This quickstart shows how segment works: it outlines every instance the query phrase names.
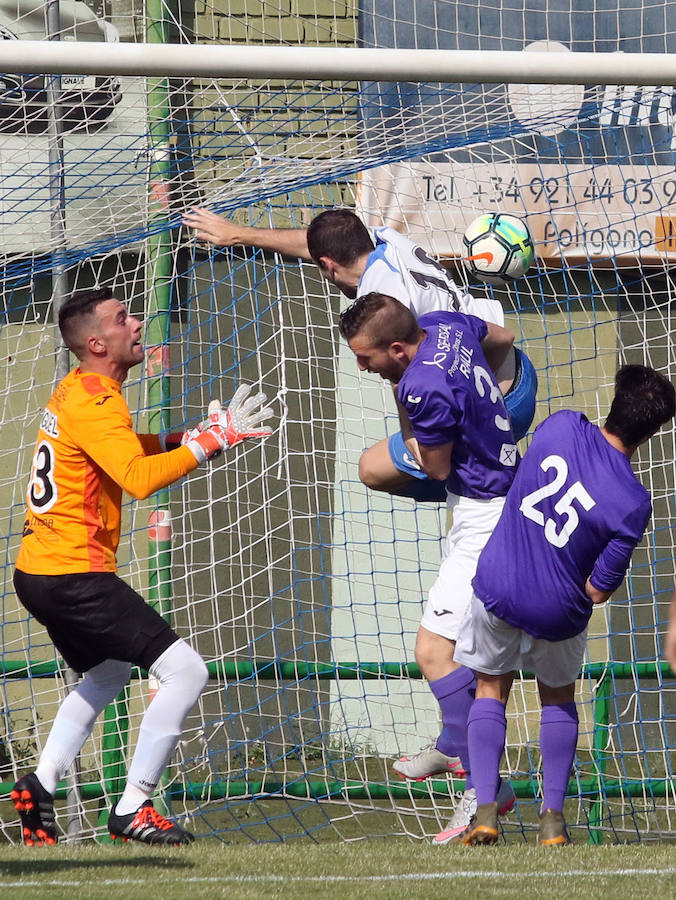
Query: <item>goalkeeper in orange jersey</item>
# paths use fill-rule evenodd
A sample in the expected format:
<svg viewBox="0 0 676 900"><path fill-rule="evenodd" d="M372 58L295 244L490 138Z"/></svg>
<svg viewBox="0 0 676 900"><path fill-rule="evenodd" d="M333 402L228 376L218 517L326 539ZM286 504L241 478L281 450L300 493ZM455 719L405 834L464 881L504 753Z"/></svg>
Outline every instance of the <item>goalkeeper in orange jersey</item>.
<svg viewBox="0 0 676 900"><path fill-rule="evenodd" d="M123 490L139 500L179 479L210 458L248 438L265 438L272 429L261 424L272 412L262 393L249 397L250 386L240 385L227 410L217 401L210 403L208 420L188 433L159 435L135 433L121 387L130 369L143 361L142 325L107 288L73 295L60 309L59 326L65 343L81 363L58 384L47 405L40 426L27 495L27 515L13 579L22 605L43 625L68 666L84 676L60 706L35 771L20 778L11 793L26 844L55 844L57 839L53 800L58 782L72 764L92 730L97 717L128 683L132 664L147 670L159 681L159 689L143 717L124 792L109 814L108 827L113 838L132 839L151 844L186 844L194 837L154 809L151 796L181 735L184 719L206 685L207 669L201 657L136 592L115 574Z"/></svg>

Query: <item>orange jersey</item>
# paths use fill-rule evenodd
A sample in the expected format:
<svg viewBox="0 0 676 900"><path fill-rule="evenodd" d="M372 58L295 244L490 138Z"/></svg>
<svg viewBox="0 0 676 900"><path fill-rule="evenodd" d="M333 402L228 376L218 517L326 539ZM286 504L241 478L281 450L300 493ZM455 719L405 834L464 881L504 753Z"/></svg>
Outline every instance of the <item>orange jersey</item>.
<svg viewBox="0 0 676 900"><path fill-rule="evenodd" d="M188 447L184 446L164 453L158 435L134 433L128 407L121 393L121 384L106 376L81 372L77 367L59 383L48 403L39 430L27 494L27 512L23 537L16 564L17 568L28 574L45 575L115 571L120 531L122 490L140 500L197 468L197 461Z"/></svg>

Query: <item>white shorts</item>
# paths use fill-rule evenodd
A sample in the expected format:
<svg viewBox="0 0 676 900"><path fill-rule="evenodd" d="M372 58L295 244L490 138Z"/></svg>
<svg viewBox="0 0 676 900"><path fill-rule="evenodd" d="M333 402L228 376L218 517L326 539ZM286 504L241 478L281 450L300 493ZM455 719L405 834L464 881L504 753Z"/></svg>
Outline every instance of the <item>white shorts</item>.
<svg viewBox="0 0 676 900"><path fill-rule="evenodd" d="M575 682L584 659L587 640L587 630L569 639L554 642L536 638L520 629L513 627L488 611L479 598L473 595L469 611L460 628L454 654L454 660L482 674L501 675L520 669L532 671L543 684L553 688L562 687Z"/></svg>
<svg viewBox="0 0 676 900"><path fill-rule="evenodd" d="M472 499L449 494L447 506L453 515L452 525L446 537L442 559L438 575L430 590L420 625L429 631L454 641L457 637L461 623L469 607L473 593L471 582L476 572L479 555L495 527L505 502L505 497L498 497L487 500Z"/></svg>

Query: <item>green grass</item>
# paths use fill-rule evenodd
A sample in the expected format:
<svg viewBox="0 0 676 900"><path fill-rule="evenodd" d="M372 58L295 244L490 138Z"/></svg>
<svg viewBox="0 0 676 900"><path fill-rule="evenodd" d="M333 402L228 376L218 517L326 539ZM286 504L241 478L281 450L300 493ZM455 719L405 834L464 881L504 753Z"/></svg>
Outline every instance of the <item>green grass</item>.
<svg viewBox="0 0 676 900"><path fill-rule="evenodd" d="M138 845L61 845L51 848L0 847L0 888L22 896L54 900L82 898L156 898L160 900L228 897L232 900L260 898L379 900L408 900L412 898L472 900L476 898L530 898L602 900L628 900L676 896L676 858L673 845L655 844L599 847L577 846L555 849L538 848L531 845L468 848L456 847L437 848L400 839L338 844L308 845L307 841L277 845L229 846L205 839L188 848L158 850Z"/></svg>

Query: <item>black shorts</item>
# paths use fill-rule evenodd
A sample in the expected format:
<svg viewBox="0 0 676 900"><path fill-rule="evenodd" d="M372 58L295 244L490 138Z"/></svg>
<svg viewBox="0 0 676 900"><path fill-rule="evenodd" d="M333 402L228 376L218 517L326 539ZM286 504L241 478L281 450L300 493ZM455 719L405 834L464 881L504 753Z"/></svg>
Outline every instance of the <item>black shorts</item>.
<svg viewBox="0 0 676 900"><path fill-rule="evenodd" d="M107 659L127 661L147 670L163 652L180 638L161 616L138 594L114 573L91 573L56 575L29 575L17 569L14 574L14 584L19 600L32 616L45 627L51 639L70 668L82 674Z"/></svg>

